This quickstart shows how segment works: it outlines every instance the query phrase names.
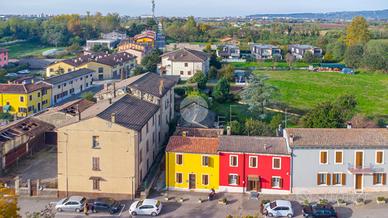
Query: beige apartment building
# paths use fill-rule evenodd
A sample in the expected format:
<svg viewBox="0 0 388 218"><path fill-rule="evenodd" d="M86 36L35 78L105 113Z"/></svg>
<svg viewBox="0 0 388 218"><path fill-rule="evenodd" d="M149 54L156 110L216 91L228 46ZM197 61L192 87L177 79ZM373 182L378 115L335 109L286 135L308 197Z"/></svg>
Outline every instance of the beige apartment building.
<svg viewBox="0 0 388 218"><path fill-rule="evenodd" d="M59 196L80 195L90 197L107 196L119 199L132 199L135 194L158 152L156 136L159 130L159 106L129 95L124 95L117 99L101 101L85 110L81 115L81 121L57 129L58 137L58 190Z"/></svg>

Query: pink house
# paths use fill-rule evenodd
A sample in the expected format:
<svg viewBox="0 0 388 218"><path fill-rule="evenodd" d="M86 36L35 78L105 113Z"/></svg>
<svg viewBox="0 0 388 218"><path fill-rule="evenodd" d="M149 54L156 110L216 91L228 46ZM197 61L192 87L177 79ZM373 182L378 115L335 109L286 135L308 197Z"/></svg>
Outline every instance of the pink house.
<svg viewBox="0 0 388 218"><path fill-rule="evenodd" d="M0 48L0 67L3 67L8 64L8 50L3 48Z"/></svg>

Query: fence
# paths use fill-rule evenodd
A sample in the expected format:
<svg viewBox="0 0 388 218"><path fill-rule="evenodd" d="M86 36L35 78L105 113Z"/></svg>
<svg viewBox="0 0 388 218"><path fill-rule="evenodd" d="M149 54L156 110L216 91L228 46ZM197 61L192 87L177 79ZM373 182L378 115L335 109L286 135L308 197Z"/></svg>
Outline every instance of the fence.
<svg viewBox="0 0 388 218"><path fill-rule="evenodd" d="M29 196L52 197L57 197L58 192L58 188L57 179L50 179L38 180L40 179L33 180L29 179L23 180L20 179L20 177L16 177L15 180L15 190L17 195L26 197Z"/></svg>

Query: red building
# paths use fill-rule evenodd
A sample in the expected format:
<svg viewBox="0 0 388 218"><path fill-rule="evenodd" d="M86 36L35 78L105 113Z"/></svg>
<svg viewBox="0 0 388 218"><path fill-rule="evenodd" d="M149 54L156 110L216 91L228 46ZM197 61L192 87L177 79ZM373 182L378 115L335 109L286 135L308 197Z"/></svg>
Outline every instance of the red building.
<svg viewBox="0 0 388 218"><path fill-rule="evenodd" d="M3 67L8 64L8 50L6 49L0 48L0 67Z"/></svg>
<svg viewBox="0 0 388 218"><path fill-rule="evenodd" d="M285 139L280 137L263 137L241 136L221 136L219 149L220 163L220 184L219 191L234 192L247 192L254 191L273 194L283 194L290 193L291 155L287 147Z"/></svg>

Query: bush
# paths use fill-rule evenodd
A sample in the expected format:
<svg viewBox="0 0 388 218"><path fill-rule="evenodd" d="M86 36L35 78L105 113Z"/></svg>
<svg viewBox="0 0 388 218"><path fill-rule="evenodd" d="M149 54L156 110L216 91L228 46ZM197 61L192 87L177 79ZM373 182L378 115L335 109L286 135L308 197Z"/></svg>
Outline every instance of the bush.
<svg viewBox="0 0 388 218"><path fill-rule="evenodd" d="M327 199L320 199L319 202L321 204L328 204L329 203Z"/></svg>
<svg viewBox="0 0 388 218"><path fill-rule="evenodd" d="M377 201L385 201L385 197L379 196L378 198L377 196Z"/></svg>

